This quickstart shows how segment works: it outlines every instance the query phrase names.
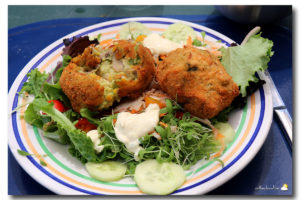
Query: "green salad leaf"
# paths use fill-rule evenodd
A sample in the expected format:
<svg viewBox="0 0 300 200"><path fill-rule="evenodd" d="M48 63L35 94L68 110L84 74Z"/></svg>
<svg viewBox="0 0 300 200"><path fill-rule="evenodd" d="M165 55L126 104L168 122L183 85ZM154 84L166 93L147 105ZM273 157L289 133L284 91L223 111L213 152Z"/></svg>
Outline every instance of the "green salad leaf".
<svg viewBox="0 0 300 200"><path fill-rule="evenodd" d="M70 55L65 54L64 56L63 54L62 68L65 68L70 62L72 58ZM55 74L58 75L60 74Z"/></svg>
<svg viewBox="0 0 300 200"><path fill-rule="evenodd" d="M76 148L73 143L70 143L70 145L68 149L68 151L70 154L71 155L76 158L82 163L85 164L87 162L88 162L86 158L82 156L82 155Z"/></svg>
<svg viewBox="0 0 300 200"><path fill-rule="evenodd" d="M71 106L70 100L68 98L64 93L62 90L60 85L59 82L55 83L56 84L51 84L47 82L45 82L42 86L42 90L46 95L47 93L47 99L55 100L59 100L62 101L65 106L70 108Z"/></svg>
<svg viewBox="0 0 300 200"><path fill-rule="evenodd" d="M63 144L67 144L71 141L70 140L67 134L66 130L62 129L55 121L52 120L48 122L43 124L43 135L46 137L56 141L59 143Z"/></svg>
<svg viewBox="0 0 300 200"><path fill-rule="evenodd" d="M50 84L46 82L43 85L42 90L48 95L49 99L56 99L63 100L62 95L62 91L60 85L56 83L57 84Z"/></svg>
<svg viewBox="0 0 300 200"><path fill-rule="evenodd" d="M43 130L43 134L44 136L54 140L62 144L66 144L69 143L69 138L67 135L65 130L63 129L55 122L49 116L41 114L39 110L35 108L34 103L30 103L27 108L24 114L24 119L30 124L37 127L42 129Z"/></svg>
<svg viewBox="0 0 300 200"><path fill-rule="evenodd" d="M64 104L65 106L70 107L71 107L70 102L66 95L63 92L58 81L54 84L51 84L46 81L49 75L50 74L42 73L37 69L35 69L26 75L28 76L28 81L24 83L24 84L20 92L20 94L27 92L27 93L35 96L35 98L43 98L47 100L61 100ZM56 79L59 80L61 71L58 71L63 68L61 68L57 71L56 75ZM63 63L67 64L69 59L67 55L65 55Z"/></svg>
<svg viewBox="0 0 300 200"><path fill-rule="evenodd" d="M42 117L39 112L39 110L35 110L34 107L35 106L31 103L30 103L27 108L24 114L24 117L25 121L34 126L39 127L37 128L42 128L43 126L43 122Z"/></svg>
<svg viewBox="0 0 300 200"><path fill-rule="evenodd" d="M92 111L87 108L82 108L80 111L80 115L85 118L90 122L96 125L99 125L100 123L100 119L97 119L93 116L98 114L100 113L96 111Z"/></svg>
<svg viewBox="0 0 300 200"><path fill-rule="evenodd" d="M45 94L41 91L42 86L47 79L49 75L45 73L41 73L38 69L34 69L29 73L27 74L28 78L28 81L24 83L24 84L20 92L20 94L24 94L22 93L26 92L35 96L36 98L41 97L45 97Z"/></svg>
<svg viewBox="0 0 300 200"><path fill-rule="evenodd" d="M62 128L66 131L68 135L76 150L78 150L83 157L88 161L95 162L97 162L97 156L95 152L93 147L93 143L89 137L79 129L76 129L72 122L62 113L53 107L54 103L48 103L45 99L39 98L35 98L33 102L32 102L34 109L35 110L39 110L45 113Z"/></svg>
<svg viewBox="0 0 300 200"><path fill-rule="evenodd" d="M116 119L117 114L104 117L99 120L98 132L102 134L100 140L100 145L104 146L103 151L98 155L98 159L102 161L111 160L111 159L115 160L122 159L127 165L127 174L134 174L136 165L143 161L151 159L155 159L159 162L174 162L180 165L185 169L189 169L193 164L202 159L207 159L220 148L220 143L214 137L212 130L208 127L199 123L197 118L192 116L188 113L183 114L182 118L176 117L177 112L183 112L176 102L167 99L165 108L161 109L161 113L166 113L160 120L167 127L160 125L155 126L155 130L161 139L157 138L152 134L143 136L139 141L142 148L138 154L139 161L134 160L134 154L128 151L125 145L119 141L116 137L113 124L114 119ZM73 151L71 152L79 159L83 159Z"/></svg>
<svg viewBox="0 0 300 200"><path fill-rule="evenodd" d="M258 79L255 75L255 72L259 71L263 71L268 68L268 63L270 59L274 52L271 50L273 46L273 42L265 38L261 37L261 33L250 37L249 41L243 45L230 47L221 49L222 55L221 62L225 68L228 74L232 76L234 82L240 87L240 91L243 97L247 96L246 88L249 84L250 81L257 83Z"/></svg>
<svg viewBox="0 0 300 200"><path fill-rule="evenodd" d="M231 105L229 106L223 110L217 115L211 119L209 120L213 123L211 124L216 124L218 122L227 122L228 120L229 115L231 111L235 109L235 106L233 105Z"/></svg>

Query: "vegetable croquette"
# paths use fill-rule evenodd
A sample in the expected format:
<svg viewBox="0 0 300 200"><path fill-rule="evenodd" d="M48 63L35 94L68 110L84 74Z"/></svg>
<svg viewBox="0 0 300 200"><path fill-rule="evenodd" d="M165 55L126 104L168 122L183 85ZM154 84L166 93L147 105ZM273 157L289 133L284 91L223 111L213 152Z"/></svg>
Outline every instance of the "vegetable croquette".
<svg viewBox="0 0 300 200"><path fill-rule="evenodd" d="M147 88L153 79L154 73L154 60L150 51L140 43L124 40L118 40L113 42L113 44L108 46L91 45L85 49L83 53L73 58L68 66L64 69L60 79L60 84L63 91L69 99L74 110L80 113L80 109L85 107L94 110L100 111L108 108L112 106L114 102L118 102L123 97L137 97L141 95L143 91Z"/></svg>
<svg viewBox="0 0 300 200"><path fill-rule="evenodd" d="M233 100L239 93L239 89L236 83L234 83L231 76L226 71L220 62L217 57L205 50L198 49L193 47L186 47L184 48L179 48L167 54L166 58L159 63L156 72L156 78L162 90L174 99L177 99L178 103L182 104L187 111L201 118L207 118L209 119L215 116L221 111L230 105Z"/></svg>

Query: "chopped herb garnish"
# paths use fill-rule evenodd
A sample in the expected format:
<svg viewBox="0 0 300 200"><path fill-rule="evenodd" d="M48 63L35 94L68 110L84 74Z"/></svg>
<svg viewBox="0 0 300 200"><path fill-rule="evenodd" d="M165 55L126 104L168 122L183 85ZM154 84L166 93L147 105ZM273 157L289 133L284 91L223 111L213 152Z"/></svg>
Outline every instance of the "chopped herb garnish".
<svg viewBox="0 0 300 200"><path fill-rule="evenodd" d="M203 41L204 41L206 34L203 30L200 34L201 34Z"/></svg>
<svg viewBox="0 0 300 200"><path fill-rule="evenodd" d="M205 44L205 39L206 33L203 31L200 33L202 37L202 46L206 46L208 44Z"/></svg>
<svg viewBox="0 0 300 200"><path fill-rule="evenodd" d="M47 166L47 165L44 161L40 159L40 164L43 166Z"/></svg>
<svg viewBox="0 0 300 200"><path fill-rule="evenodd" d="M97 40L100 44L102 34L101 33L97 35Z"/></svg>
<svg viewBox="0 0 300 200"><path fill-rule="evenodd" d="M31 154L25 151L19 149L17 150L20 155L25 156L30 156L35 154Z"/></svg>
<svg viewBox="0 0 300 200"><path fill-rule="evenodd" d="M195 39L192 44L192 45L197 46L202 46L202 42L200 40L196 39Z"/></svg>
<svg viewBox="0 0 300 200"><path fill-rule="evenodd" d="M223 169L224 166L224 163L221 159L217 158L215 158L214 161L218 161L221 165Z"/></svg>
<svg viewBox="0 0 300 200"><path fill-rule="evenodd" d="M35 154L31 154L25 151L18 149L17 151L20 155L25 156L37 156ZM41 156L45 157L48 155L46 154L42 155Z"/></svg>

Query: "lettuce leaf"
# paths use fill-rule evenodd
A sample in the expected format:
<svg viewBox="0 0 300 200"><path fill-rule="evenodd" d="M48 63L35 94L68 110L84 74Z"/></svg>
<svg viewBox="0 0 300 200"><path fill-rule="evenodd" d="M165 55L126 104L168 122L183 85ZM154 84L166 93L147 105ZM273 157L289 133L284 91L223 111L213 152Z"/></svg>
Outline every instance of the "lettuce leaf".
<svg viewBox="0 0 300 200"><path fill-rule="evenodd" d="M58 100L62 101L65 106L69 108L71 107L71 105L70 101L67 96L66 96L62 90L61 86L60 86L59 82L58 82L54 84L50 84L47 82L45 82L42 86L42 91L46 94L48 99L54 100Z"/></svg>
<svg viewBox="0 0 300 200"><path fill-rule="evenodd" d="M53 107L54 103L48 103L45 99L39 98L35 98L33 102L32 102L34 110L39 110L45 113L52 118L52 120L56 122L60 127L64 129L67 133L76 150L88 161L93 162L97 162L98 160L93 145L93 143L89 137L84 133L80 130L76 128L70 120L62 113Z"/></svg>
<svg viewBox="0 0 300 200"><path fill-rule="evenodd" d="M20 94L24 94L22 93L26 92L33 95L37 98L38 97L45 97L45 95L41 89L42 85L44 84L48 77L48 74L44 73L41 73L38 69L34 69L29 73L27 74L28 78L28 81L24 83L24 84L20 92Z"/></svg>
<svg viewBox="0 0 300 200"><path fill-rule="evenodd" d="M268 63L270 59L274 52L271 50L273 46L273 42L265 38L261 37L261 34L258 34L251 37L246 44L243 45L230 47L221 49L222 56L221 62L225 68L228 74L232 76L234 82L240 87L240 92L244 98L247 94L246 89L250 81L255 82L259 80L254 74L258 71L263 71L268 68Z"/></svg>
<svg viewBox="0 0 300 200"><path fill-rule="evenodd" d="M87 108L82 108L80 111L81 116L85 118L90 122L96 125L98 125L102 122L100 122L100 118L98 119L94 118L94 115L100 114L96 111L92 111Z"/></svg>
<svg viewBox="0 0 300 200"><path fill-rule="evenodd" d="M36 111L34 108L33 104L31 103L30 103L27 108L24 114L24 117L25 121L34 126L39 127L37 128L42 128L43 126L43 122L42 118L39 113L39 111Z"/></svg>
<svg viewBox="0 0 300 200"><path fill-rule="evenodd" d="M87 161L88 163L87 159L84 158L81 154L75 147L71 142L70 145L68 149L68 152L74 157L78 159L81 163L85 164Z"/></svg>
<svg viewBox="0 0 300 200"><path fill-rule="evenodd" d="M69 144L70 142L70 140L67 134L66 130L62 129L56 122L52 121L49 122L44 124L43 127L43 134L44 136L53 140L61 144Z"/></svg>

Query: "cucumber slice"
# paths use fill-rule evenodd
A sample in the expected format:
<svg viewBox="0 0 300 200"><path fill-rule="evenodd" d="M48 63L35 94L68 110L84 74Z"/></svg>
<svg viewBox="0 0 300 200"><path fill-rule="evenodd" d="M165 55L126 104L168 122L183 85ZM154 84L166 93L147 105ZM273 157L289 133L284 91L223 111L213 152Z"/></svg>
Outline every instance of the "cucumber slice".
<svg viewBox="0 0 300 200"><path fill-rule="evenodd" d="M99 163L87 162L85 165L88 172L91 177L101 181L109 182L111 181L115 181L119 180L123 178L126 172L127 166L119 162L115 161L104 161L106 162Z"/></svg>
<svg viewBox="0 0 300 200"><path fill-rule="evenodd" d="M168 162L163 163L159 163L155 160L147 160L137 165L134 176L134 179L141 191L148 194L157 195L164 195L169 194L174 191L178 188L185 182L186 176L182 167L174 163Z"/></svg>
<svg viewBox="0 0 300 200"><path fill-rule="evenodd" d="M197 35L193 28L185 24L180 23L176 23L171 25L163 32L163 36L168 39L179 44L182 43L186 44L186 42L189 36L191 37L192 41L193 41L196 39Z"/></svg>
<svg viewBox="0 0 300 200"><path fill-rule="evenodd" d="M228 123L219 122L215 125L215 129L216 127L223 136L224 134L224 142L226 145L233 141L235 134L235 132L231 125Z"/></svg>
<svg viewBox="0 0 300 200"><path fill-rule="evenodd" d="M132 21L133 22L129 22L121 26L120 30L119 31L120 39L124 39L126 40L130 38L136 40L135 39L140 35L149 35L151 32L146 25L145 25L141 23ZM132 35L132 38L131 37Z"/></svg>

